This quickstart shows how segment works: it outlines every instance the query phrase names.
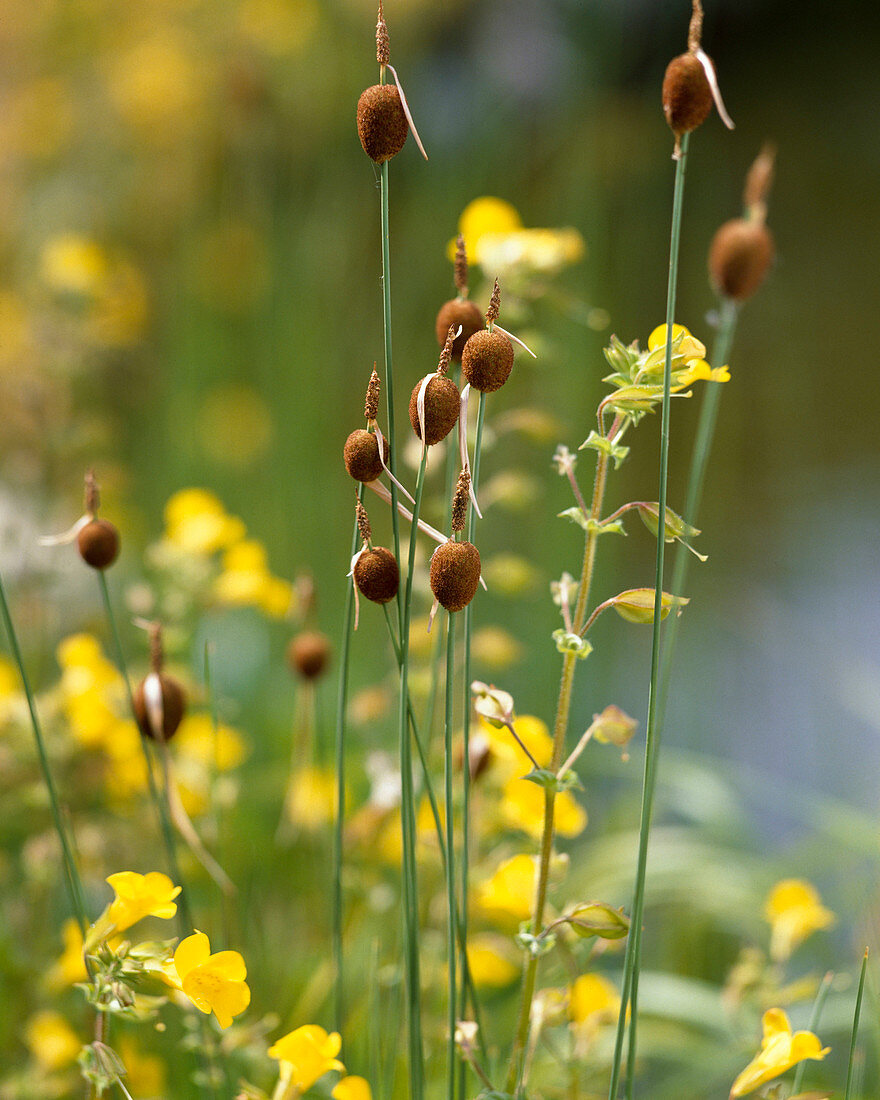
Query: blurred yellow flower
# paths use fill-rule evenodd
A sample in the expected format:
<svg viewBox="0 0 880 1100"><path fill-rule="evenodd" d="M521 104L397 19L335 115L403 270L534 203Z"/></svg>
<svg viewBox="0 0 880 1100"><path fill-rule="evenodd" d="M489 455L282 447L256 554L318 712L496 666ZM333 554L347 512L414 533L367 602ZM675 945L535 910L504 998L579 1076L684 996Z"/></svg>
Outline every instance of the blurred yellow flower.
<svg viewBox="0 0 880 1100"><path fill-rule="evenodd" d="M509 632L498 626L485 626L474 632L471 643L471 653L474 661L494 671L506 668L518 661L523 655L523 647Z"/></svg>
<svg viewBox="0 0 880 1100"><path fill-rule="evenodd" d="M62 928L63 951L61 955L48 971L46 977L46 985L49 989L57 991L79 982L85 981L88 977L83 957L83 937L76 918L68 918Z"/></svg>
<svg viewBox="0 0 880 1100"><path fill-rule="evenodd" d="M237 606L257 606L272 617L281 618L289 611L293 598L293 589L290 583L272 575L268 568L266 549L257 540L245 540L232 546L225 552L223 560L223 571L216 581L214 587L214 596L222 603Z"/></svg>
<svg viewBox="0 0 880 1100"><path fill-rule="evenodd" d="M313 0L299 0L294 7L282 0L242 0L238 12L238 24L242 35L259 48L274 56L281 56L300 51L313 40L319 23L319 7Z"/></svg>
<svg viewBox="0 0 880 1100"><path fill-rule="evenodd" d="M25 1041L33 1056L45 1070L54 1071L61 1069L75 1062L83 1044L64 1017L52 1010L45 1010L37 1013L29 1019L25 1027Z"/></svg>
<svg viewBox="0 0 880 1100"><path fill-rule="evenodd" d="M617 1018L620 1008L620 996L614 985L606 977L596 973L588 973L577 978L571 987L569 1001L569 1011L572 1022L591 1028L603 1023L611 1022Z"/></svg>
<svg viewBox="0 0 880 1100"><path fill-rule="evenodd" d="M814 932L830 927L835 921L835 915L823 906L818 892L807 880L787 879L779 882L773 887L765 903L764 915L771 925L771 939L770 954L774 961L780 962L788 959L797 946Z"/></svg>
<svg viewBox="0 0 880 1100"><path fill-rule="evenodd" d="M115 899L110 904L107 914L115 932L121 932L147 916L170 919L177 913L177 906L173 899L181 892L181 887L174 885L168 876L160 872L150 872L145 875L129 871L123 871L109 876L106 880L116 894Z"/></svg>
<svg viewBox="0 0 880 1100"><path fill-rule="evenodd" d="M328 1034L325 1029L317 1025L303 1025L279 1039L268 1051L269 1056L280 1061L282 1078L296 1087L300 1092L304 1092L326 1073L332 1070L344 1072L345 1066L336 1058L341 1048L341 1036L336 1032Z"/></svg>
<svg viewBox="0 0 880 1100"><path fill-rule="evenodd" d="M467 951L468 965L472 979L477 987L497 989L506 987L514 981L520 972L520 968L511 957L510 947L512 942L507 938L490 933L469 935Z"/></svg>
<svg viewBox="0 0 880 1100"><path fill-rule="evenodd" d="M303 830L315 832L334 820L335 816L337 792L335 770L310 766L306 766L299 769L291 776L287 797L286 808L289 821Z"/></svg>
<svg viewBox="0 0 880 1100"><path fill-rule="evenodd" d="M483 196L470 202L461 214L458 231L464 238L469 261L480 265L488 274L505 273L513 269L544 273L550 273L581 259L586 251L582 235L574 228L553 229L539 228L524 228L518 211L509 202L492 196ZM454 261L456 244L453 239L446 248L449 258Z"/></svg>
<svg viewBox="0 0 880 1100"><path fill-rule="evenodd" d="M503 234L522 229L522 220L516 208L507 201L491 196L483 196L471 201L464 209L459 219L458 232L463 236L468 257L471 262L476 262L477 250L481 238L487 234ZM448 251L451 261L455 256L455 240L450 243Z"/></svg>
<svg viewBox="0 0 880 1100"><path fill-rule="evenodd" d="M265 455L273 437L273 425L270 410L260 395L250 387L241 385L228 385L215 388L207 394L204 404L198 415L197 428L201 446L206 455L219 465L241 469L252 465Z"/></svg>
<svg viewBox="0 0 880 1100"><path fill-rule="evenodd" d="M763 1016L763 1035L760 1052L737 1077L730 1092L730 1100L746 1095L765 1083L779 1076L798 1063L806 1059L822 1060L829 1051L829 1047L822 1048L818 1037L809 1031L799 1031L792 1034L790 1022L783 1009L771 1008Z"/></svg>
<svg viewBox="0 0 880 1100"><path fill-rule="evenodd" d="M197 488L188 488L175 493L166 504L165 510L166 538L179 549L197 555L210 555L243 539L246 533L245 525L239 518L228 515L219 499L212 492Z"/></svg>
<svg viewBox="0 0 880 1100"><path fill-rule="evenodd" d="M220 1027L224 1029L230 1026L234 1017L244 1012L250 1003L251 995L245 979L247 975L244 960L239 952L228 950L211 954L209 938L203 933L197 931L179 944L174 954L171 980L193 1003L204 1014L214 1013Z"/></svg>
<svg viewBox="0 0 880 1100"><path fill-rule="evenodd" d="M92 296L99 292L107 275L109 265L105 252L95 241L75 233L64 233L50 240L44 245L41 258L41 270L44 281L54 291L58 293Z"/></svg>
<svg viewBox="0 0 880 1100"><path fill-rule="evenodd" d="M529 761L522 749L506 729L494 729L488 722L481 720L480 729L486 736L494 757L504 768L505 776L520 775L529 768ZM514 729L518 737L528 749L531 755L541 768L549 765L553 750L553 742L546 724L538 718L530 715L522 715L515 718Z"/></svg>
<svg viewBox="0 0 880 1100"><path fill-rule="evenodd" d="M166 1091L166 1067L163 1059L155 1055L142 1051L129 1036L121 1036L116 1043L120 1057L125 1067L125 1082L133 1095L156 1097L162 1096Z"/></svg>
<svg viewBox="0 0 880 1100"><path fill-rule="evenodd" d="M218 723L216 730L211 715L204 713L186 714L178 728L174 742L177 755L186 757L195 763L222 772L230 771L240 765L247 755L247 747L241 732L223 723Z"/></svg>
<svg viewBox="0 0 880 1100"><path fill-rule="evenodd" d="M501 863L490 878L475 888L475 907L481 915L506 925L527 920L531 915L535 889L536 860L532 856L519 854Z"/></svg>
<svg viewBox="0 0 880 1100"><path fill-rule="evenodd" d="M369 1083L363 1077L352 1075L341 1078L331 1092L331 1097L335 1100L372 1100L372 1095Z"/></svg>
<svg viewBox="0 0 880 1100"><path fill-rule="evenodd" d="M501 819L508 827L521 830L536 839L540 839L543 832L545 801L544 790L535 783L520 777L514 777L504 784L500 806ZM556 833L564 838L572 838L580 834L587 825L587 815L570 791L558 792L555 800L554 821Z"/></svg>

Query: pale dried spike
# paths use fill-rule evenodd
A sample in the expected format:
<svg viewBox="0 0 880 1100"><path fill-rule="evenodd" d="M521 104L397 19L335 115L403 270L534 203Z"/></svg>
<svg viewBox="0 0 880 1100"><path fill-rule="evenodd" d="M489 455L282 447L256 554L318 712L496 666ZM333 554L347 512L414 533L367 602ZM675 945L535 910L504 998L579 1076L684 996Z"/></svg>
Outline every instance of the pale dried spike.
<svg viewBox="0 0 880 1100"><path fill-rule="evenodd" d="M468 382L461 391L459 420L458 424L459 432L460 463L462 470L467 470L470 474L470 468L467 449L468 400L471 387ZM476 497L472 481L469 485L469 494L476 513L479 518L483 519Z"/></svg>
<svg viewBox="0 0 880 1100"><path fill-rule="evenodd" d="M76 539L79 533L94 517L87 514L82 516L66 531L58 535L52 536L40 536L37 541L40 546L47 546L67 545L73 543Z"/></svg>
<svg viewBox="0 0 880 1100"><path fill-rule="evenodd" d="M452 356L452 347L455 340L462 332L462 327L460 324L456 331L454 325L450 325L444 346L441 352L436 373L439 375L446 375Z"/></svg>
<svg viewBox="0 0 880 1100"><path fill-rule="evenodd" d="M359 590L357 584L354 579L354 570L358 560L365 551L367 547L364 547L351 558L349 573L346 575L352 578L354 596L355 612L353 629L357 631L359 620Z"/></svg>
<svg viewBox="0 0 880 1100"><path fill-rule="evenodd" d="M471 476L469 470L463 468L459 475L453 499L451 514L451 525L453 533L464 531L466 522Z"/></svg>
<svg viewBox="0 0 880 1100"><path fill-rule="evenodd" d="M378 448L378 452L382 466L390 479L405 496L414 504L415 502L413 497L397 478L392 474L384 459L384 438L377 423L375 426L375 433L377 437Z"/></svg>
<svg viewBox="0 0 880 1100"><path fill-rule="evenodd" d="M444 543L449 540L446 536L419 518L418 528L431 539L439 543ZM364 484L386 503L391 503L391 492L377 480ZM412 514L399 500L397 504L398 512L412 523Z"/></svg>
<svg viewBox="0 0 880 1100"><path fill-rule="evenodd" d="M365 417L368 422L375 421L378 414L380 390L380 380L374 364L366 392L365 403Z"/></svg>
<svg viewBox="0 0 880 1100"><path fill-rule="evenodd" d="M390 58L390 43L388 31L384 18L382 0L379 0L377 25L376 30L377 61L379 65L383 67L388 65Z"/></svg>
<svg viewBox="0 0 880 1100"><path fill-rule="evenodd" d="M439 603L439 599L435 597L429 614L427 626L427 633L430 633L435 617L440 605Z"/></svg>
<svg viewBox="0 0 880 1100"><path fill-rule="evenodd" d="M764 145L747 174L743 197L744 204L751 219L763 222L766 216L766 201L773 183L775 165L776 145L769 142Z"/></svg>
<svg viewBox="0 0 880 1100"><path fill-rule="evenodd" d="M423 377L420 384L417 399L417 414L420 431L420 437L422 446L420 454L424 455L427 445L425 441L426 437L426 424L425 401L427 388L430 382L436 377L436 372Z"/></svg>
<svg viewBox="0 0 880 1100"><path fill-rule="evenodd" d="M521 340L512 333L505 329L496 322L493 327L502 333L525 350L529 354L535 359L539 357Z"/></svg>
<svg viewBox="0 0 880 1100"><path fill-rule="evenodd" d="M414 123L401 83L394 67L388 62L387 67L391 72L394 78L400 97L402 106L410 128L417 145L425 160L428 160L428 156L421 141Z"/></svg>
<svg viewBox="0 0 880 1100"><path fill-rule="evenodd" d="M357 524L361 537L365 544L370 544L372 539L372 533L369 519L365 508L360 500L356 498L356 516Z"/></svg>
<svg viewBox="0 0 880 1100"><path fill-rule="evenodd" d="M456 238L456 251L455 255L454 278L455 285L461 298L467 298L469 293L468 282L468 263L465 242L462 234L460 232Z"/></svg>
<svg viewBox="0 0 880 1100"><path fill-rule="evenodd" d="M692 14L689 26L688 41L688 50L692 53L697 53L701 45L701 41L703 18L703 12L701 0L693 0L692 10Z"/></svg>
<svg viewBox="0 0 880 1100"><path fill-rule="evenodd" d="M97 481L93 470L89 470L85 476L84 505L86 515L94 518L96 515L100 506L100 493Z"/></svg>
<svg viewBox="0 0 880 1100"><path fill-rule="evenodd" d="M162 630L160 622L151 622L147 628L148 632L150 649L150 667L152 672L161 673L164 662L164 655L162 641Z"/></svg>
<svg viewBox="0 0 880 1100"><path fill-rule="evenodd" d="M161 681L158 671L153 670L148 674L143 683L143 693L145 710L149 726L154 738L158 742L164 742L164 705Z"/></svg>
<svg viewBox="0 0 880 1100"><path fill-rule="evenodd" d="M702 49L696 49L695 55L702 65L711 90L714 102L719 115L728 129L734 129L735 125L727 112L722 99L713 62Z"/></svg>
<svg viewBox="0 0 880 1100"><path fill-rule="evenodd" d="M490 330L497 320L500 312L501 293L498 279L496 277L488 309L486 314L487 324Z"/></svg>

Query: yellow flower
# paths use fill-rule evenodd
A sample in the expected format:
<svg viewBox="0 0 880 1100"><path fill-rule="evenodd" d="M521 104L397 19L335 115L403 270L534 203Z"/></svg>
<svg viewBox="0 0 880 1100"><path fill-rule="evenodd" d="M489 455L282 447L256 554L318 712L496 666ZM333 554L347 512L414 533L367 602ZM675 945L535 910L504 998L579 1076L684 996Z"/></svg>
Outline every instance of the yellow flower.
<svg viewBox="0 0 880 1100"><path fill-rule="evenodd" d="M504 272L515 268L548 274L556 272L564 266L578 262L585 255L585 241L577 229L569 227L560 229L528 228L511 231L484 233L477 242L473 258L486 270Z"/></svg>
<svg viewBox="0 0 880 1100"><path fill-rule="evenodd" d="M508 938L489 933L469 936L467 951L468 964L471 976L476 986L482 988L498 989L511 985L521 970L509 956L508 946L511 942Z"/></svg>
<svg viewBox="0 0 880 1100"><path fill-rule="evenodd" d="M612 1021L617 1018L620 1007L620 997L615 987L602 974L588 973L577 978L570 988L569 1011L573 1022L591 1029L601 1023Z"/></svg>
<svg viewBox="0 0 880 1100"><path fill-rule="evenodd" d="M171 979L204 1015L214 1013L221 1028L230 1027L233 1017L243 1013L250 1003L251 995L246 982L246 967L240 952L228 950L211 954L209 938L203 933L197 931L179 944L174 954Z"/></svg>
<svg viewBox="0 0 880 1100"><path fill-rule="evenodd" d="M73 233L66 233L50 240L44 247L41 259L43 277L48 286L55 292L91 296L100 290L107 275L108 263L105 253L95 241Z"/></svg>
<svg viewBox="0 0 880 1100"><path fill-rule="evenodd" d="M486 916L506 923L523 921L530 917L534 898L536 862L534 858L524 854L519 854L503 862L496 870L490 879L478 886L475 897L475 903L479 911Z"/></svg>
<svg viewBox="0 0 880 1100"><path fill-rule="evenodd" d="M180 490L170 498L165 507L166 538L182 551L198 555L210 555L244 538L246 531L244 523L238 518L228 515L219 499L211 491L195 488Z"/></svg>
<svg viewBox="0 0 880 1100"><path fill-rule="evenodd" d="M504 785L500 807L501 820L511 828L520 829L536 839L540 838L543 832L545 797L543 789L531 781L515 776ZM570 792L564 791L557 794L555 801L554 818L556 832L563 837L572 838L580 834L587 825L587 814Z"/></svg>
<svg viewBox="0 0 880 1100"><path fill-rule="evenodd" d="M467 254L472 263L476 260L480 239L488 234L504 234L513 232L522 228L522 220L517 210L509 202L492 196L483 196L472 201L466 206L459 219L458 231L464 237ZM448 250L449 258L454 261L455 251L455 241L451 241Z"/></svg>
<svg viewBox="0 0 880 1100"><path fill-rule="evenodd" d="M488 723L481 720L480 729L489 742L493 755L504 767L505 775L515 774L520 776L530 765L527 756L506 729L495 729ZM553 742L546 724L535 716L524 715L516 717L513 729L539 766L544 767L548 766L552 756Z"/></svg>
<svg viewBox="0 0 880 1100"><path fill-rule="evenodd" d="M292 586L287 582L272 575L268 568L265 546L255 540L244 540L230 547L223 556L223 572L215 581L214 592L217 599L224 603L239 606L258 606L268 614L280 618L287 613L293 597Z"/></svg>
<svg viewBox="0 0 880 1100"><path fill-rule="evenodd" d="M702 343L694 338L685 326L673 323L672 330L672 341L682 335L682 342L677 353L687 359L703 359L706 354L706 348ZM654 329L648 339L648 348L653 351L658 349L665 348L667 336L667 324L661 324Z"/></svg>
<svg viewBox="0 0 880 1100"><path fill-rule="evenodd" d="M127 1087L137 1096L161 1097L166 1091L166 1069L164 1061L158 1056L142 1051L129 1036L121 1036L118 1040L118 1051L126 1071L125 1079Z"/></svg>
<svg viewBox="0 0 880 1100"><path fill-rule="evenodd" d="M59 1070L75 1062L82 1045L80 1040L63 1016L53 1010L44 1010L31 1017L25 1028L25 1041L32 1054L44 1069L51 1071Z"/></svg>
<svg viewBox="0 0 880 1100"><path fill-rule="evenodd" d="M62 929L62 938L64 946L62 954L50 969L46 977L46 984L49 989L59 990L76 983L85 981L88 977L83 957L83 938L76 918L67 918Z"/></svg>
<svg viewBox="0 0 880 1100"><path fill-rule="evenodd" d="M329 769L321 769L307 764L291 776L286 803L288 817L291 823L307 831L316 832L334 820L337 794L335 772Z"/></svg>
<svg viewBox="0 0 880 1100"><path fill-rule="evenodd" d="M330 1095L336 1100L372 1100L372 1095L369 1083L363 1077L351 1075L342 1078L332 1090Z"/></svg>
<svg viewBox="0 0 880 1100"><path fill-rule="evenodd" d="M835 921L834 913L822 906L819 894L811 884L803 880L789 879L778 882L772 889L765 903L765 917L772 925L770 954L773 959L778 962L788 959L796 947L815 931L830 927Z"/></svg>
<svg viewBox="0 0 880 1100"><path fill-rule="evenodd" d="M796 1064L806 1059L822 1060L831 1048L822 1048L818 1037L809 1031L798 1031L792 1035L790 1022L783 1009L773 1008L764 1013L761 1051L737 1077L730 1092L730 1100L746 1095L763 1084L782 1074Z"/></svg>
<svg viewBox="0 0 880 1100"><path fill-rule="evenodd" d="M121 932L147 916L170 919L177 913L177 905L173 900L181 891L181 887L174 885L168 876L160 872L150 872L145 875L127 871L110 875L106 880L117 896L110 905L107 914L115 932Z"/></svg>
<svg viewBox="0 0 880 1100"><path fill-rule="evenodd" d="M268 1051L269 1056L282 1062L282 1076L301 1092L305 1091L330 1070L344 1071L346 1067L336 1058L341 1048L341 1038L338 1032L328 1033L319 1025L303 1025L279 1039Z"/></svg>

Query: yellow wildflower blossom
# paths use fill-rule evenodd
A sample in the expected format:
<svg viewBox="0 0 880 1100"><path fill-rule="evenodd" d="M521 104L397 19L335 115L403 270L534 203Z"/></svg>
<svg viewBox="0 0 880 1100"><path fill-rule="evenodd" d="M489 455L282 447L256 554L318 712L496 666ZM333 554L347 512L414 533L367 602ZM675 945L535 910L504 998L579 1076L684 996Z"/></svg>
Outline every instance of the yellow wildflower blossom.
<svg viewBox="0 0 880 1100"><path fill-rule="evenodd" d="M210 555L243 539L246 532L245 525L239 518L228 515L219 499L211 492L197 488L182 489L172 496L166 504L164 515L166 527L166 538L179 549L197 555Z"/></svg>
<svg viewBox="0 0 880 1100"><path fill-rule="evenodd" d="M772 928L770 953L774 961L780 962L788 959L797 946L814 932L830 927L835 921L835 915L823 906L819 894L811 884L803 880L787 879L779 882L773 887L766 901L764 913Z"/></svg>
<svg viewBox="0 0 880 1100"><path fill-rule="evenodd" d="M46 986L52 990L59 990L79 982L85 981L88 977L83 958L83 937L77 920L71 917L66 920L62 928L63 952L46 975Z"/></svg>
<svg viewBox="0 0 880 1100"><path fill-rule="evenodd" d="M214 1013L221 1029L229 1028L234 1017L244 1012L250 1003L251 995L246 982L246 966L240 952L228 950L211 954L209 938L203 933L197 931L179 944L174 954L171 980L193 1003L204 1014Z"/></svg>
<svg viewBox="0 0 880 1100"><path fill-rule="evenodd" d="M337 793L335 772L330 769L323 769L308 765L297 770L291 777L288 790L286 806L288 818L292 824L306 831L316 832L335 819Z"/></svg>
<svg viewBox="0 0 880 1100"><path fill-rule="evenodd" d="M458 231L464 238L466 251L471 262L476 261L480 239L488 234L504 234L513 232L522 228L522 220L516 208L507 201L491 196L483 196L473 200L466 206L459 219ZM451 241L448 250L450 261L455 259L455 241Z"/></svg>
<svg viewBox="0 0 880 1100"><path fill-rule="evenodd" d="M490 933L469 936L467 951L468 964L472 980L478 988L500 989L510 985L520 973L520 968L513 959L509 948L513 946L510 939Z"/></svg>
<svg viewBox="0 0 880 1100"><path fill-rule="evenodd" d="M571 987L569 1001L569 1013L572 1021L576 1024L592 1028L600 1024L616 1020L620 1007L620 996L617 990L609 980L600 974L588 973L577 978Z"/></svg>
<svg viewBox="0 0 880 1100"><path fill-rule="evenodd" d="M239 606L257 606L274 617L282 617L288 612L293 596L292 586L269 572L265 547L256 540L244 540L230 547L224 555L222 572L215 582L214 591L215 597L222 603Z"/></svg>
<svg viewBox="0 0 880 1100"><path fill-rule="evenodd" d="M765 1083L779 1076L798 1063L806 1059L822 1060L829 1051L829 1047L822 1048L816 1035L808 1031L799 1031L793 1034L787 1015L781 1008L770 1008L763 1016L763 1035L760 1052L737 1077L729 1094L730 1100L746 1095Z"/></svg>
<svg viewBox="0 0 880 1100"><path fill-rule="evenodd" d="M127 1086L134 1095L141 1096L159 1097L166 1093L166 1063L158 1056L144 1052L129 1036L120 1036L116 1043L120 1057L125 1067L126 1073L125 1078Z"/></svg>
<svg viewBox="0 0 880 1100"><path fill-rule="evenodd" d="M331 1092L332 1100L372 1100L372 1095L369 1083L363 1077L352 1075L341 1078Z"/></svg>
<svg viewBox="0 0 880 1100"><path fill-rule="evenodd" d="M543 832L545 801L544 789L525 778L515 777L504 784L500 806L501 819L508 827L521 830L539 840ZM561 837L572 838L580 834L587 825L587 815L570 791L558 792L555 800L554 817L555 830Z"/></svg>
<svg viewBox="0 0 880 1100"><path fill-rule="evenodd" d="M63 1016L53 1010L45 1010L37 1013L29 1019L25 1028L25 1041L33 1056L45 1070L52 1071L59 1070L75 1062L82 1045L81 1041Z"/></svg>
<svg viewBox="0 0 880 1100"><path fill-rule="evenodd" d="M109 876L106 880L117 895L108 908L107 915L114 931L120 933L148 915L170 920L177 913L177 906L173 899L181 892L181 887L174 885L168 876L160 872L150 872L144 875L129 871L124 871Z"/></svg>
<svg viewBox="0 0 880 1100"><path fill-rule="evenodd" d="M535 858L522 853L503 862L489 879L478 886L475 892L475 906L481 914L504 924L517 923L530 918L534 898L536 863Z"/></svg>
<svg viewBox="0 0 880 1100"><path fill-rule="evenodd" d="M281 1078L296 1087L300 1092L304 1092L329 1071L334 1070L344 1072L345 1066L336 1058L341 1048L341 1036L336 1032L328 1034L325 1029L317 1025L303 1025L279 1039L268 1051L269 1056L281 1061Z"/></svg>
<svg viewBox="0 0 880 1100"><path fill-rule="evenodd" d="M108 262L106 254L95 241L76 233L65 233L47 242L44 247L41 259L42 276L47 285L55 292L88 296L96 294L101 288L108 272Z"/></svg>

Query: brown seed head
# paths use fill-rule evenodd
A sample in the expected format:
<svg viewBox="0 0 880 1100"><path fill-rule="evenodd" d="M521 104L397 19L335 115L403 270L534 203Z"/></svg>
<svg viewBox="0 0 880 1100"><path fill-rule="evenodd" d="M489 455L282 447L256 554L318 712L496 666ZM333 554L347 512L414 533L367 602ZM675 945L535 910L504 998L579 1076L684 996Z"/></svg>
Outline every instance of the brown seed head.
<svg viewBox="0 0 880 1100"><path fill-rule="evenodd" d="M396 597L399 585L399 570L397 562L392 552L385 547L375 547L363 551L358 558L353 571L353 579L360 593L373 602L384 604Z"/></svg>
<svg viewBox="0 0 880 1100"><path fill-rule="evenodd" d="M683 135L696 129L706 118L710 112L713 104L712 92L702 64L693 53L685 53L673 59L667 67L662 88L662 100L665 117L677 140Z"/></svg>
<svg viewBox="0 0 880 1100"><path fill-rule="evenodd" d="M93 518L81 528L77 536L77 547L80 555L85 562L94 569L102 570L110 566L118 556L120 548L120 538L117 528L105 519Z"/></svg>
<svg viewBox="0 0 880 1100"><path fill-rule="evenodd" d="M184 715L186 706L186 694L181 684L174 678L165 674L153 672L136 687L133 697L134 712L138 727L143 735L153 740L168 742L176 732ZM157 679L161 689L161 708L162 714L161 729L155 727L147 701Z"/></svg>
<svg viewBox="0 0 880 1100"><path fill-rule="evenodd" d="M703 18L703 12L701 0L693 0L692 7L692 14L689 26L688 43L688 49L691 53L695 53L701 47L701 41Z"/></svg>
<svg viewBox="0 0 880 1100"><path fill-rule="evenodd" d="M85 476L84 499L84 508L86 515L94 517L97 513L100 506L100 494L98 484L93 470L89 470Z"/></svg>
<svg viewBox="0 0 880 1100"><path fill-rule="evenodd" d="M327 636L317 631L304 631L292 639L287 650L287 659L291 670L305 680L313 680L321 676L326 671L331 655L331 647Z"/></svg>
<svg viewBox="0 0 880 1100"><path fill-rule="evenodd" d="M710 247L708 264L711 280L718 293L735 301L743 301L752 296L762 283L772 262L775 251L772 235L763 222L737 218L727 222L717 231Z"/></svg>
<svg viewBox="0 0 880 1100"><path fill-rule="evenodd" d="M469 470L463 469L459 475L453 499L451 513L451 524L453 532L459 532L465 529L469 499L469 492L471 477Z"/></svg>
<svg viewBox="0 0 880 1100"><path fill-rule="evenodd" d="M402 148L406 140L409 128L396 85L375 85L368 88L361 94L357 109L357 125L359 137L364 151L376 164L381 164L395 156Z"/></svg>
<svg viewBox="0 0 880 1100"><path fill-rule="evenodd" d="M466 250L463 235L459 233L456 239L456 249L454 265L454 279L455 285L461 297L467 297L468 293L468 264Z"/></svg>
<svg viewBox="0 0 880 1100"><path fill-rule="evenodd" d="M378 437L364 429L357 429L350 434L344 446L344 462L347 470L354 479L361 482L368 482L378 479L383 469L379 454ZM383 438L383 455L387 463L389 450L388 441Z"/></svg>
<svg viewBox="0 0 880 1100"><path fill-rule="evenodd" d="M456 298L443 303L437 315L435 329L438 344L443 347L450 327L457 331L460 326L462 331L454 341L452 347L452 358L460 363L465 344L470 336L484 328L484 319L478 307L470 300L463 298Z"/></svg>
<svg viewBox="0 0 880 1100"><path fill-rule="evenodd" d="M382 0L380 0L378 10L378 16L376 32L377 60L380 66L384 66L388 64L390 60L390 44L387 26L384 20Z"/></svg>
<svg viewBox="0 0 880 1100"><path fill-rule="evenodd" d="M766 216L766 202L773 182L775 155L775 146L769 143L764 146L748 172L743 195L744 204L749 213L750 218L761 220Z"/></svg>
<svg viewBox="0 0 880 1100"><path fill-rule="evenodd" d="M452 358L452 350L455 338L456 326L450 324L441 353L437 369L437 374L444 375L447 373L450 362Z"/></svg>
<svg viewBox="0 0 880 1100"><path fill-rule="evenodd" d="M462 374L473 388L485 392L492 392L500 388L506 381L510 374L513 365L514 351L511 341L502 332L482 330L471 336L465 346L462 356Z"/></svg>
<svg viewBox="0 0 880 1100"><path fill-rule="evenodd" d="M486 317L487 324L490 328L497 321L500 311L500 305L501 297L498 279L496 277Z"/></svg>
<svg viewBox="0 0 880 1100"><path fill-rule="evenodd" d="M438 547L431 560L430 573L430 584L432 592L444 609L451 612L459 611L469 604L476 592L479 582L481 567L479 552L475 546L468 542L457 542L450 540Z"/></svg>
<svg viewBox="0 0 880 1100"><path fill-rule="evenodd" d="M460 394L454 382L445 375L435 374L428 382L425 393L425 444L434 445L446 437L458 420L460 408ZM418 396L422 383L418 382L412 391L409 406L409 417L414 432L421 440L421 433L418 414Z"/></svg>
<svg viewBox="0 0 880 1100"><path fill-rule="evenodd" d="M366 393L365 404L365 416L368 421L375 421L378 416L380 388L380 380L374 365L368 385Z"/></svg>
<svg viewBox="0 0 880 1100"><path fill-rule="evenodd" d="M372 534L371 527L366 510L361 501L356 498L356 518L358 529L364 544L370 543L372 539Z"/></svg>

